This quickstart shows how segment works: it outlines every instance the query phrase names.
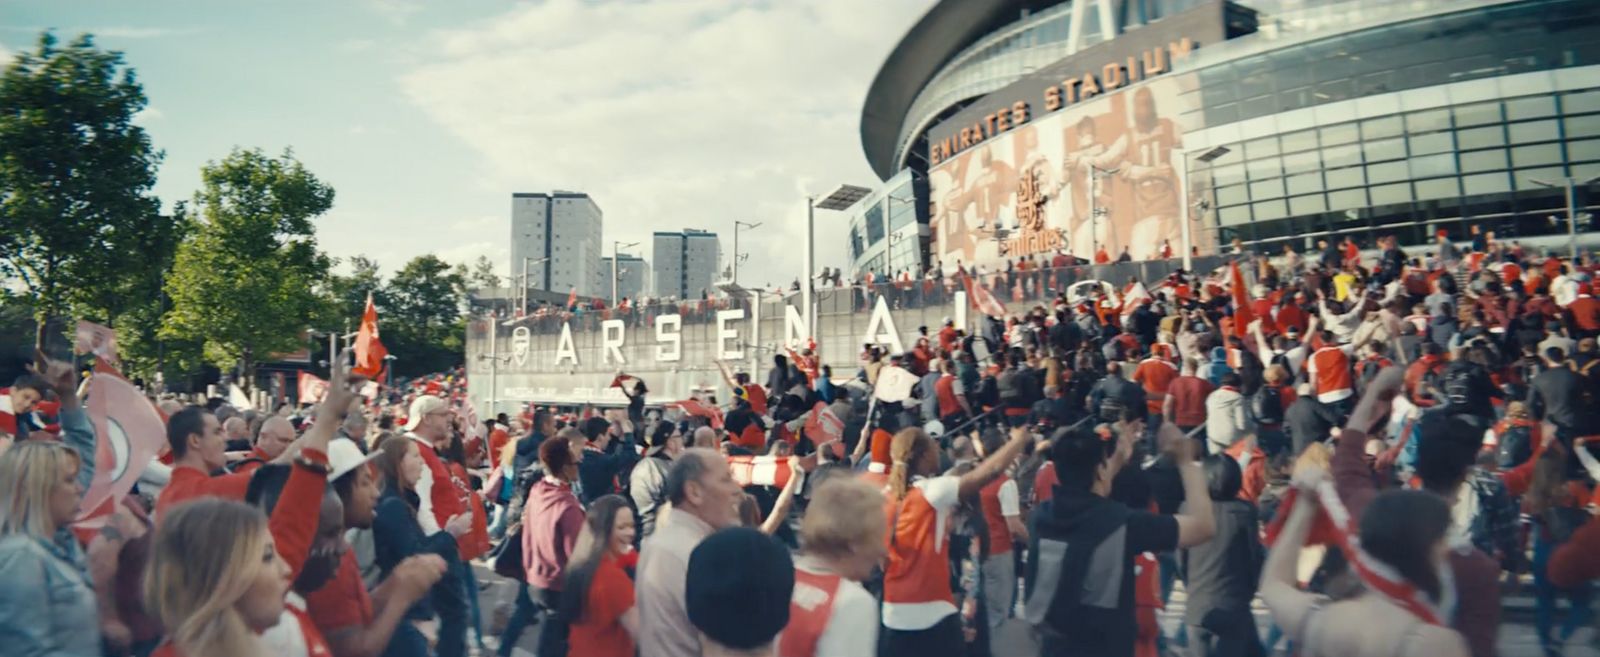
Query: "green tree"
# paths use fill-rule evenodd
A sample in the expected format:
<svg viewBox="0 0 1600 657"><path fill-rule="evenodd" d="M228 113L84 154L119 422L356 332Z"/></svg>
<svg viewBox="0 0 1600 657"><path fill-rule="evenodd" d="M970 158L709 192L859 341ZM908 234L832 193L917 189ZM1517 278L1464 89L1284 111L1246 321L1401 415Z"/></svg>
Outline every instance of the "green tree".
<svg viewBox="0 0 1600 657"><path fill-rule="evenodd" d="M195 195L195 230L179 247L173 269L165 284L173 305L163 320L162 337L202 342L206 359L225 370L238 366L244 386L252 385L257 363L304 347L301 336L310 321L327 312L332 303L324 283L332 261L317 250L312 219L333 207L334 191L311 173L288 152L277 158L268 157L261 150L236 150L225 159L202 168L202 190Z"/></svg>
<svg viewBox="0 0 1600 657"><path fill-rule="evenodd" d="M480 288L498 288L501 283L501 279L495 271L492 263L487 256L480 255L474 264L468 281L469 287Z"/></svg>
<svg viewBox="0 0 1600 657"><path fill-rule="evenodd" d="M0 273L19 280L38 319L62 316L75 301L96 311L102 321L114 324L120 316L154 299L149 287L170 257L177 240L177 219L160 215L158 201L149 194L161 156L133 118L148 103L133 70L125 66L121 52L99 50L90 35L82 35L62 49L53 34L41 33L36 51L23 53L0 75ZM35 342L43 345L46 322L40 320Z"/></svg>
<svg viewBox="0 0 1600 657"><path fill-rule="evenodd" d="M380 326L385 345L397 358L395 374L405 376L441 371L459 364L464 343L464 324L462 317L463 291L466 285L466 275L432 254L415 257L395 273L386 287L389 304L380 308Z"/></svg>

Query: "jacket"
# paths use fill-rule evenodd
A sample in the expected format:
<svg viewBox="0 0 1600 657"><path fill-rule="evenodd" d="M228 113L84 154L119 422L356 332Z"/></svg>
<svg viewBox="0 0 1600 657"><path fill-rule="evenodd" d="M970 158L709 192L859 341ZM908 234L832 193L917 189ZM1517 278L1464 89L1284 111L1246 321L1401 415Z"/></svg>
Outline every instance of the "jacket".
<svg viewBox="0 0 1600 657"><path fill-rule="evenodd" d="M381 495L376 508L373 524L374 563L384 578L397 565L406 558L414 555L428 553L436 554L448 561L452 559L456 545L455 539L446 531L442 530L429 534L423 532L417 520L416 511L399 493L387 488Z"/></svg>
<svg viewBox="0 0 1600 657"><path fill-rule="evenodd" d="M84 552L69 528L61 527L53 537L47 538L18 533L0 538L0 601L0 643L8 654L48 657L97 657L102 651L96 599ZM79 453L78 482L82 489L88 488L95 474L96 439L93 427L81 409L63 409L60 415L64 441Z"/></svg>
<svg viewBox="0 0 1600 657"><path fill-rule="evenodd" d="M626 444L614 439L605 451L586 447L583 460L579 464L579 487L583 503L587 504L600 497L616 492L623 481L619 481L619 476L628 472L638 458L630 441Z"/></svg>
<svg viewBox="0 0 1600 657"><path fill-rule="evenodd" d="M1250 432L1246 419L1244 398L1237 390L1230 387L1222 387L1212 392L1206 399L1206 431L1209 453L1219 453Z"/></svg>
<svg viewBox="0 0 1600 657"><path fill-rule="evenodd" d="M641 540L653 533L662 505L666 503L664 488L666 474L671 466L671 460L664 455L653 455L643 460L634 467L630 475L629 492L638 514L639 536Z"/></svg>
<svg viewBox="0 0 1600 657"><path fill-rule="evenodd" d="M528 584L542 589L561 590L567 561L574 547L584 521L584 513L570 484L547 477L534 485L528 496L523 522L523 561Z"/></svg>

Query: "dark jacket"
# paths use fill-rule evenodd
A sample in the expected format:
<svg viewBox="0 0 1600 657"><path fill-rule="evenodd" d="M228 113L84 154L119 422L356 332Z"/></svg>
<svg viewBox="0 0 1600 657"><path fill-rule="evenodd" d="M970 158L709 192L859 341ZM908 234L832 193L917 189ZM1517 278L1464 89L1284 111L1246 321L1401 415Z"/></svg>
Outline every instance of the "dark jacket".
<svg viewBox="0 0 1600 657"><path fill-rule="evenodd" d="M1216 532L1211 541L1180 551L1188 596L1185 612L1185 624L1201 627L1207 615L1216 610L1233 611L1248 611L1256 590L1265 551L1257 537L1257 514L1254 506L1242 500L1212 501Z"/></svg>
<svg viewBox="0 0 1600 657"><path fill-rule="evenodd" d="M1285 424L1292 439L1296 455L1302 452L1306 446L1314 442L1321 442L1328 439L1330 430L1340 421L1339 414L1331 408L1317 400L1314 395L1301 395L1285 410Z"/></svg>
<svg viewBox="0 0 1600 657"><path fill-rule="evenodd" d="M416 519L416 510L400 493L388 488L381 495L375 511L373 522L374 563L378 568L383 577L387 577L394 567L406 558L420 554L436 554L448 560L458 557L456 540L446 531L440 530L431 535L425 535Z"/></svg>
<svg viewBox="0 0 1600 657"><path fill-rule="evenodd" d="M1124 407L1133 411L1136 416L1141 417L1147 414L1146 393L1140 385L1119 375L1115 376L1107 376L1096 383L1089 393L1090 414L1100 414L1105 403L1109 399L1119 400Z"/></svg>
<svg viewBox="0 0 1600 657"><path fill-rule="evenodd" d="M579 482L583 504L587 504L600 497L616 492L619 486L626 481L618 478L628 473L638 457L632 446L614 439L605 451L586 449L583 460L579 463Z"/></svg>
<svg viewBox="0 0 1600 657"><path fill-rule="evenodd" d="M1556 367L1545 370L1531 381L1527 402L1535 419L1548 420L1559 428L1570 431L1579 429L1586 414L1581 406L1582 393L1586 383L1579 374L1566 367Z"/></svg>
<svg viewBox="0 0 1600 657"><path fill-rule="evenodd" d="M538 462L538 456L539 448L546 438L542 433L535 431L518 440L513 463L514 472L521 472L529 466Z"/></svg>

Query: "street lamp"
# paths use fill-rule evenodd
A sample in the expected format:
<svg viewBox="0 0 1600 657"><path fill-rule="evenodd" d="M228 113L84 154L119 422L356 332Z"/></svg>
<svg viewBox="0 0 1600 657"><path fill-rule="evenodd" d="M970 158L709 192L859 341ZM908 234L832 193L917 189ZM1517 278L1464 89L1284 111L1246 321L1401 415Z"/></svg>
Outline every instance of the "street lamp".
<svg viewBox="0 0 1600 657"><path fill-rule="evenodd" d="M1091 228L1092 252L1091 261L1097 260L1099 251L1099 237L1101 218L1108 214L1108 210L1097 206L1097 180L1101 177L1105 177L1119 172L1121 168L1102 169L1090 164L1090 180L1089 199Z"/></svg>
<svg viewBox="0 0 1600 657"><path fill-rule="evenodd" d="M739 234L741 228L748 229L754 229L762 225L762 222L748 222L735 220L734 241L733 247L734 251L731 266L731 270L730 281L737 286L737 276L739 263L743 259L739 249Z"/></svg>
<svg viewBox="0 0 1600 657"><path fill-rule="evenodd" d="M638 242L624 244L619 241L613 241L613 250L611 280L611 308L616 308L618 301L618 261L620 249L625 248L631 248L639 245Z"/></svg>
<svg viewBox="0 0 1600 657"><path fill-rule="evenodd" d="M1192 268L1192 244L1188 176L1187 169L1189 150L1174 148L1173 153L1176 157L1170 159L1177 163L1176 170L1178 181L1180 207L1181 245L1183 269L1189 272ZM1209 164L1231 152L1229 148L1221 145L1206 150L1194 158L1199 162ZM1202 214L1209 207L1204 198L1197 203Z"/></svg>
<svg viewBox="0 0 1600 657"><path fill-rule="evenodd" d="M1596 176L1580 181L1571 176L1562 177L1560 185L1537 179L1527 179L1532 183L1551 188L1564 187L1569 233L1569 241L1570 255L1575 261L1577 257L1576 227L1577 215L1575 205L1575 186L1580 185L1586 186L1600 180L1600 176Z"/></svg>
<svg viewBox="0 0 1600 657"><path fill-rule="evenodd" d="M804 270L806 283L803 288L803 301L808 337L815 339L814 272L814 209L841 211L851 207L871 193L869 188L846 184L842 184L833 191L819 199L814 196L807 196L808 207L806 236L804 247Z"/></svg>

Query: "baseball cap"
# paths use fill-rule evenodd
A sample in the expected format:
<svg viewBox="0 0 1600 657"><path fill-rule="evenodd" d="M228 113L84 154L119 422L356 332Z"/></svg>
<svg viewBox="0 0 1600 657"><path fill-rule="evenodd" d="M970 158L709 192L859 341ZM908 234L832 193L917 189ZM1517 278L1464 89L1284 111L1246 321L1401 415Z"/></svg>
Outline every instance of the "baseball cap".
<svg viewBox="0 0 1600 657"><path fill-rule="evenodd" d="M447 407L446 401L436 396L430 395L422 395L413 400L410 405L404 430L412 431L417 427L426 415Z"/></svg>
<svg viewBox="0 0 1600 657"><path fill-rule="evenodd" d="M787 626L794 585L794 565L787 548L754 528L735 527L721 530L704 539L692 552L688 561L685 585L685 606L690 622L714 642L735 650L750 650L770 643Z"/></svg>
<svg viewBox="0 0 1600 657"><path fill-rule="evenodd" d="M364 454L358 446L350 438L337 438L329 442L328 453L328 459L331 470L327 478L328 481L333 481L378 457L379 452L375 451L370 454Z"/></svg>

